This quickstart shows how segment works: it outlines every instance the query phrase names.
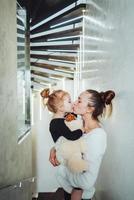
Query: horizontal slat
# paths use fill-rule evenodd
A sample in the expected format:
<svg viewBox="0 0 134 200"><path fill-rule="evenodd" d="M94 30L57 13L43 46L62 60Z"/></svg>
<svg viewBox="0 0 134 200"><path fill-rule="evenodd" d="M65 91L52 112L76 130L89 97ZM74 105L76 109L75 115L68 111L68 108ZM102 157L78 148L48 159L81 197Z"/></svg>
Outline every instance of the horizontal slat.
<svg viewBox="0 0 134 200"><path fill-rule="evenodd" d="M77 36L81 35L82 27L74 29L63 31L61 32L48 35L43 35L37 38L31 38L30 40L31 42L38 41L47 41L49 39L55 39L55 40L60 37L70 37Z"/></svg>
<svg viewBox="0 0 134 200"><path fill-rule="evenodd" d="M43 80L36 78L31 78L31 82L34 82L39 83L45 85L49 85L47 86L52 85L56 85L58 83L56 82L49 82L45 80Z"/></svg>
<svg viewBox="0 0 134 200"><path fill-rule="evenodd" d="M33 74L31 74L31 77L36 79L37 78L39 80L41 80L52 83L58 83L56 82L61 80L59 80L50 78L39 75Z"/></svg>
<svg viewBox="0 0 134 200"><path fill-rule="evenodd" d="M70 78L73 78L73 75L71 74L62 72L49 69L46 69L44 68L31 66L31 70L34 71L46 73L53 75L57 75Z"/></svg>
<svg viewBox="0 0 134 200"><path fill-rule="evenodd" d="M19 63L20 62L24 62L25 61L24 57L22 58L18 58L17 62Z"/></svg>
<svg viewBox="0 0 134 200"><path fill-rule="evenodd" d="M74 24L79 22L80 23L82 21L83 16L80 16L69 20L66 20L66 21L53 25L50 26L50 28L61 27L68 25L68 26L72 24ZM80 22L79 21L80 21Z"/></svg>
<svg viewBox="0 0 134 200"><path fill-rule="evenodd" d="M36 28L37 28L43 24L44 24L59 16L64 13L65 13L70 10L74 8L78 5L82 4L86 4L86 0L78 0L78 1L68 6L55 14L54 14L40 22L33 26L32 26L30 30L32 31L33 30Z"/></svg>
<svg viewBox="0 0 134 200"><path fill-rule="evenodd" d="M65 41L59 41L45 42L41 42L31 43L31 45L29 46L33 47L48 46L59 46L68 45L75 44L79 44L79 40L73 41L75 40L69 40Z"/></svg>
<svg viewBox="0 0 134 200"><path fill-rule="evenodd" d="M66 63L70 65L70 64L75 66L75 62L73 61L69 61L62 59L64 60L56 59L52 58L48 59L43 58L43 59L36 57L38 58L31 58L31 62L36 63L51 63L49 62L61 63L66 64Z"/></svg>
<svg viewBox="0 0 134 200"><path fill-rule="evenodd" d="M74 74L76 70L76 63L78 66L78 54L80 46L80 40L82 31L83 19L83 7L78 9L77 5L84 3L87 1L78 0L74 8L64 12L60 12L55 18L47 19L44 20L33 27L32 28L30 42L31 40L31 69L32 77L33 81L37 81L40 85L40 81L44 81L48 83L52 83L56 84L58 79L59 80L65 77L68 79L74 79Z"/></svg>
<svg viewBox="0 0 134 200"><path fill-rule="evenodd" d="M26 67L24 62L20 63L17 63L17 67L22 70L25 70Z"/></svg>
<svg viewBox="0 0 134 200"><path fill-rule="evenodd" d="M66 49L57 49L59 48L55 49L49 49L48 47L47 52L58 52L62 53L60 52L73 53L77 53L79 50L75 48L74 48L70 49L72 48L68 49L70 48Z"/></svg>
<svg viewBox="0 0 134 200"><path fill-rule="evenodd" d="M19 59L23 58L24 60L25 56L24 54L17 54L17 58Z"/></svg>
<svg viewBox="0 0 134 200"><path fill-rule="evenodd" d="M22 63L17 63L17 66L19 70L19 72L22 71L24 72L26 68L25 63L21 64Z"/></svg>
<svg viewBox="0 0 134 200"><path fill-rule="evenodd" d="M43 82L42 80L42 82L38 82L34 80L30 82L32 83L31 84L34 90L35 89L39 89L39 90L43 88L44 88L44 89L49 87L50 85L53 86L57 84L51 84L47 82Z"/></svg>
<svg viewBox="0 0 134 200"><path fill-rule="evenodd" d="M76 52L79 46L79 44L75 45L77 44L72 44L70 45L65 45L59 46L61 45L56 46L52 46L46 47L48 46L38 47L31 47L31 50L40 50L38 51L45 50L43 51L48 50L46 51L50 50L53 51L51 50L56 50L56 52L59 48L59 51L63 51L66 50L66 52L72 52L70 51L75 52Z"/></svg>
<svg viewBox="0 0 134 200"><path fill-rule="evenodd" d="M53 59L57 59L65 61L71 61L75 62L76 57L75 59L75 57L71 57L71 54L70 56L66 56L62 55L61 56L55 55L51 54L53 55L41 55L31 54L30 56L31 58L42 59L48 59L46 60Z"/></svg>
<svg viewBox="0 0 134 200"><path fill-rule="evenodd" d="M32 31L31 34L35 34L46 31L46 30L50 30L53 28L51 27L56 28L57 28L58 23L59 24L58 28L64 25L64 26L66 25L70 25L75 23L82 22L82 18L80 19L76 19L78 17L83 17L83 12L81 11L85 8L83 7L79 7L81 8L76 8L76 9L70 12L65 15L62 15L58 17L58 19L56 18L53 20L44 25L40 26L39 28ZM69 20L74 20L70 22L69 21ZM75 21L74 19L75 18ZM62 23L64 24L61 24Z"/></svg>
<svg viewBox="0 0 134 200"><path fill-rule="evenodd" d="M21 21L24 26L24 24L25 20L18 15L17 14L17 19Z"/></svg>
<svg viewBox="0 0 134 200"><path fill-rule="evenodd" d="M54 28L49 30L34 34L31 34L30 38L35 38L46 35L57 33L69 30L72 30L73 29L82 27L82 23L77 23L70 25L58 28Z"/></svg>
<svg viewBox="0 0 134 200"><path fill-rule="evenodd" d="M23 31L25 31L25 27L19 24L17 24L17 29L19 29Z"/></svg>
<svg viewBox="0 0 134 200"><path fill-rule="evenodd" d="M31 63L31 66L40 67L42 67L46 69L56 70L56 69L60 71L61 70L65 70L72 71L76 68L71 68L62 66L50 65L42 63Z"/></svg>
<svg viewBox="0 0 134 200"><path fill-rule="evenodd" d="M32 51L31 49L30 54L34 56L35 55L40 55L53 56L69 57L75 57L78 55L75 53L66 53L62 52L48 51Z"/></svg>
<svg viewBox="0 0 134 200"><path fill-rule="evenodd" d="M78 40L80 39L81 35L80 34L78 35L71 35L71 34L68 36L63 36L59 37L61 36L55 37L51 37L53 38L47 37L45 37L40 39L36 39L31 42L31 45L33 43L42 42L46 42L55 41L56 42L61 41L65 41L65 42L69 40L73 41Z"/></svg>
<svg viewBox="0 0 134 200"><path fill-rule="evenodd" d="M51 81L51 79L55 81L54 83L57 83L55 82L60 81L67 78L67 79L72 80L74 79L71 77L65 77L60 75L56 75L45 73L35 71L31 71L31 74L34 75L39 76L39 78L38 82L40 82L40 76L45 78L45 82L47 82L49 78ZM37 76L36 78L32 78L32 80L36 81L37 80Z"/></svg>
<svg viewBox="0 0 134 200"><path fill-rule="evenodd" d="M78 17L82 17L83 13L83 11L84 7L79 7L81 8L78 8L70 12L63 16L62 16L58 19L56 19L50 22L49 24L51 28L54 27L58 26L59 23L59 25L61 24L64 25L62 24L71 23L68 21L72 20L75 21L79 20L78 21L82 19L78 18L80 19L75 19Z"/></svg>
<svg viewBox="0 0 134 200"><path fill-rule="evenodd" d="M61 66L65 65L66 67L70 67L74 68L75 66L75 62L71 61L62 60L54 59L48 59L50 60L35 58L31 58L30 62L31 61L33 63L39 63L50 64L51 65L56 64L57 66Z"/></svg>
<svg viewBox="0 0 134 200"><path fill-rule="evenodd" d="M36 59L33 59L32 57L31 62L31 64L34 65L40 64L45 65L51 65L49 66L53 65L51 66L57 66L67 68L71 68L73 69L77 66L75 64L71 64L63 62L59 62L46 60L38 59L40 60Z"/></svg>
<svg viewBox="0 0 134 200"><path fill-rule="evenodd" d="M19 38L23 38L24 40L25 36L24 34L17 33L17 37Z"/></svg>
<svg viewBox="0 0 134 200"><path fill-rule="evenodd" d="M23 42L17 42L17 46L24 47L25 45L25 43Z"/></svg>
<svg viewBox="0 0 134 200"><path fill-rule="evenodd" d="M63 42L70 41L68 40L74 41L74 42L79 40L81 36L80 35L76 35L74 36L69 36L65 37L64 35L64 37L60 37L47 39L48 42L53 41L57 42L56 41L58 42L59 41L65 41Z"/></svg>
<svg viewBox="0 0 134 200"><path fill-rule="evenodd" d="M25 36L25 30L17 29L17 34L24 34Z"/></svg>
<svg viewBox="0 0 134 200"><path fill-rule="evenodd" d="M25 28L25 27L17 24L17 29L23 30L24 32Z"/></svg>
<svg viewBox="0 0 134 200"><path fill-rule="evenodd" d="M24 55L25 53L25 51L20 51L22 50L18 51L17 50L17 55Z"/></svg>

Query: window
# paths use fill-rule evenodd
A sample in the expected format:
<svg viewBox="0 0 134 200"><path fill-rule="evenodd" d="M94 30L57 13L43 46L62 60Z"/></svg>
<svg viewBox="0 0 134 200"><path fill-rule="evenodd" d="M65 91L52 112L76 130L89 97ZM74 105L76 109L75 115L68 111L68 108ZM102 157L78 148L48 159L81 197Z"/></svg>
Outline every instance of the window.
<svg viewBox="0 0 134 200"><path fill-rule="evenodd" d="M30 129L30 72L29 53L29 41L27 21L26 10L23 8L17 3L17 97L18 103L17 112L18 130L17 128L18 136L19 141Z"/></svg>

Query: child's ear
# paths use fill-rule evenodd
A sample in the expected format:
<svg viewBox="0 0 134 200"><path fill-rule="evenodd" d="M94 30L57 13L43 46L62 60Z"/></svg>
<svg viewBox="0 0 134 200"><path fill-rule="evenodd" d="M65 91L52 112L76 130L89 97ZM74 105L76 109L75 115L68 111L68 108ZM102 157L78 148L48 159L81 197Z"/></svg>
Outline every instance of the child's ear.
<svg viewBox="0 0 134 200"><path fill-rule="evenodd" d="M63 105L59 105L58 110L62 112L64 112L64 106Z"/></svg>

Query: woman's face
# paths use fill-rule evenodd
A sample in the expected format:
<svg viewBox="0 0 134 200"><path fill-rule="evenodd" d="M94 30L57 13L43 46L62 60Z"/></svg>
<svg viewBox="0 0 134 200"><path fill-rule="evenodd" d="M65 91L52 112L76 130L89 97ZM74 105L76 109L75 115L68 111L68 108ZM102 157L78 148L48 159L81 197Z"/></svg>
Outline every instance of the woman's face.
<svg viewBox="0 0 134 200"><path fill-rule="evenodd" d="M83 115L89 111L88 103L89 103L90 94L89 93L85 91L86 92L82 92L78 98L79 99L75 101L73 107L74 114L75 113L79 115Z"/></svg>

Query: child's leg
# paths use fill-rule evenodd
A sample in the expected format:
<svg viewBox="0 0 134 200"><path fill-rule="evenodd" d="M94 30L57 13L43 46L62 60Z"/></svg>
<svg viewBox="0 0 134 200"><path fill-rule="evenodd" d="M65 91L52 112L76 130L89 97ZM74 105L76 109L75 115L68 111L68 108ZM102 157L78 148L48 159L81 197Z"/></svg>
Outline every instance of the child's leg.
<svg viewBox="0 0 134 200"><path fill-rule="evenodd" d="M74 188L72 191L71 196L71 200L81 200L82 196L83 190L79 188Z"/></svg>

